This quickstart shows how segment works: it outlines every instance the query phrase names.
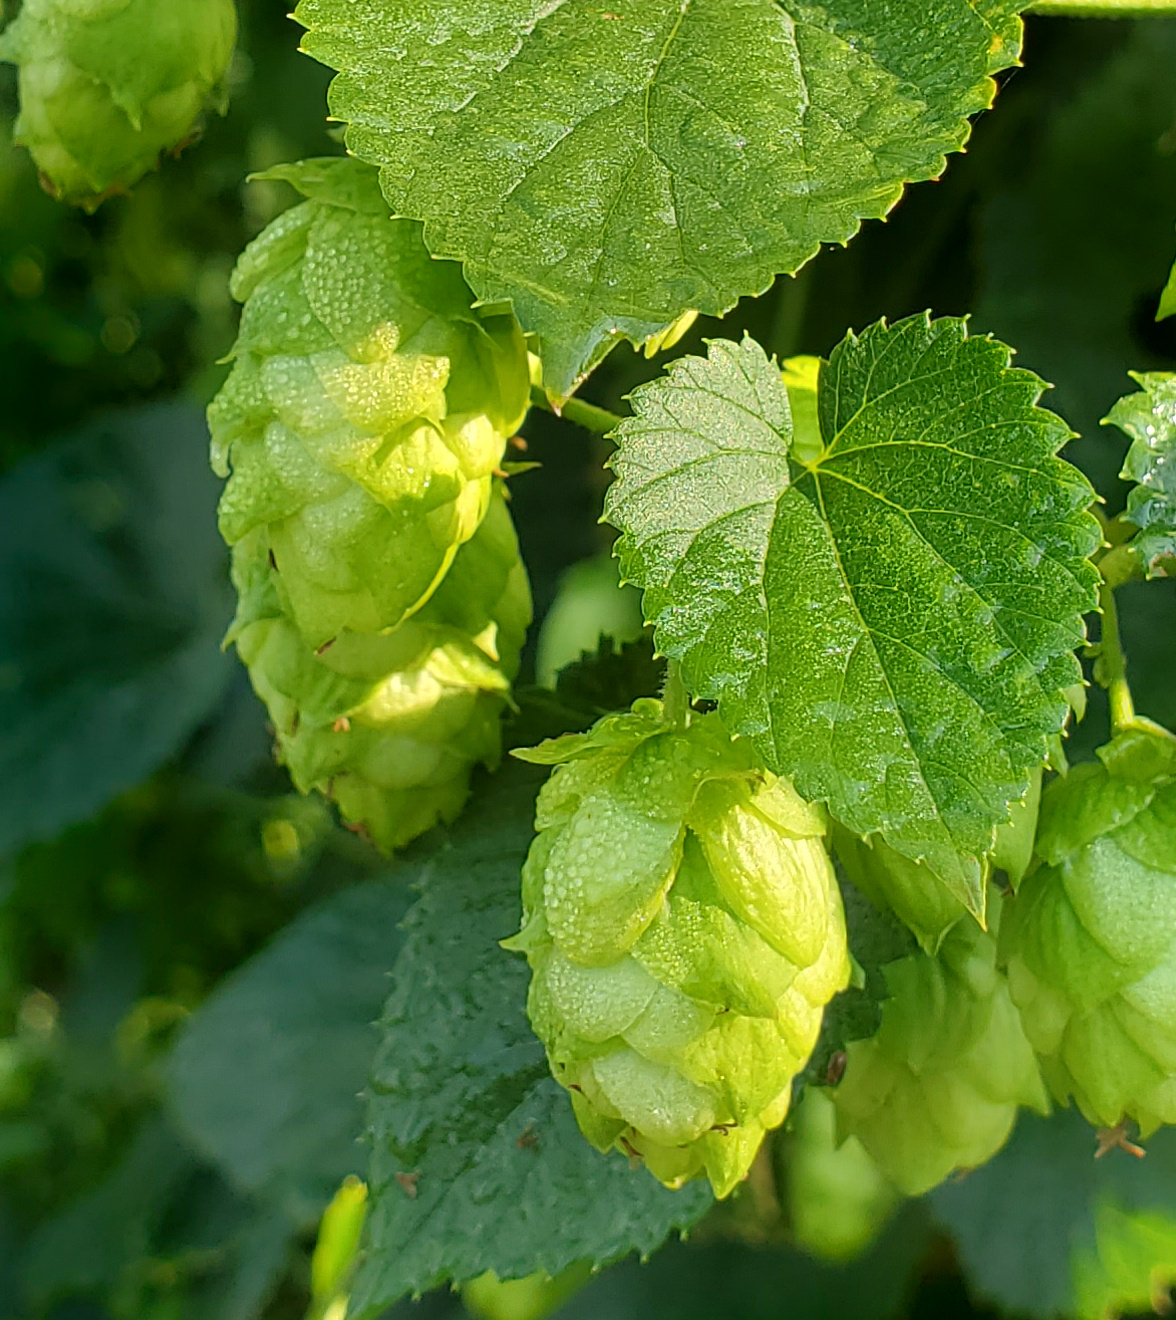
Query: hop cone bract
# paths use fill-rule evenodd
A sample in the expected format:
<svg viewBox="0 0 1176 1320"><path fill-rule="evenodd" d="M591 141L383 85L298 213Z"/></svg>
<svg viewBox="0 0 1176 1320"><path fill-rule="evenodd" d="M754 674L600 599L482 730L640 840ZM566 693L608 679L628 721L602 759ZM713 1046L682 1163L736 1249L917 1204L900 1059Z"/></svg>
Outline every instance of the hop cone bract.
<svg viewBox="0 0 1176 1320"><path fill-rule="evenodd" d="M529 396L529 358L513 316L476 313L457 264L430 258L418 223L390 220L374 170L349 158L330 158L272 171L304 192L307 200L281 215L245 251L234 274L233 293L245 303L230 377L210 409L214 468L229 478L220 506L220 530L232 546L262 528L283 586L288 615L312 648L319 648L345 630L371 634L395 627L422 605L482 520L507 440L522 420Z"/></svg>
<svg viewBox="0 0 1176 1320"><path fill-rule="evenodd" d="M968 1169L986 1162L1006 1142L1021 1104L1046 1113L1048 1100L1033 1051L1022 1028L1005 979L996 966L996 940L970 918L958 922L946 935L935 958L921 951L884 968L891 997L882 1004L882 1024L874 1037L849 1043L844 1078L833 1093L842 1136L855 1136L891 1180L908 1195L921 1195L957 1169Z"/></svg>
<svg viewBox="0 0 1176 1320"><path fill-rule="evenodd" d="M1046 789L1036 847L1040 863L1008 905L1000 938L1013 996L1053 1094L1063 1103L1072 1096L1089 1122L1109 1127L1132 1118L1146 1136L1162 1123L1176 1123L1176 740L1159 728L1137 727L1120 734L1100 754L1100 763L1079 765Z"/></svg>
<svg viewBox="0 0 1176 1320"><path fill-rule="evenodd" d="M533 974L527 1009L556 1077L569 1091L581 1130L602 1151L615 1147L643 1160L658 1178L673 1187L704 1171L722 1197L746 1174L766 1131L784 1120L794 1079L814 1047L826 1002L847 983L849 969L841 902L823 840L823 815L763 768L748 743L732 740L715 714L669 725L660 702L645 699L628 713L604 718L588 734L567 736L527 753L529 759L557 767L539 796L536 837L523 871L523 929L507 946L526 952Z"/></svg>
<svg viewBox="0 0 1176 1320"><path fill-rule="evenodd" d="M58 197L93 208L110 192L130 187L157 162L161 152L184 144L201 114L210 107L224 109L223 84L236 38L236 14L232 0L25 0L21 12L0 39L0 57L20 65L20 109L15 140L28 147L48 186Z"/></svg>

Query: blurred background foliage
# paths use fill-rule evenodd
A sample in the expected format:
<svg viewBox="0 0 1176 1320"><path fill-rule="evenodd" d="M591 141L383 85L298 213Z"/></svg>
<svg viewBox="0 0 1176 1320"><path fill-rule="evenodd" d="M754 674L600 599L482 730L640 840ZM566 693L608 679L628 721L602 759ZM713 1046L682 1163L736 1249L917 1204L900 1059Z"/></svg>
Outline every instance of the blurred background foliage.
<svg viewBox="0 0 1176 1320"><path fill-rule="evenodd" d="M359 1102L407 899L402 885L316 803L296 798L271 760L261 708L218 645L230 608L200 412L219 382L236 319L226 280L239 248L291 200L283 185L244 180L276 162L336 149L323 116L327 72L301 55L282 0L241 0L242 35L228 116L208 122L202 142L88 218L41 193L30 161L9 143L16 98L10 69L0 85L0 776L0 1316L35 1320L271 1320L330 1314L336 1274L312 1252L318 1220L341 1179L364 1171ZM891 217L731 314L726 333L749 330L776 354L827 353L849 327L920 310L972 316L1057 387L1049 400L1081 436L1069 450L1115 507L1124 441L1098 424L1136 369L1176 369L1176 320L1155 324L1154 313L1176 249L1176 21L1029 20L1025 58L942 181L913 189ZM1071 1116L1022 1120L1010 1146L986 1169L905 1205L849 1147L834 1153L826 1114L807 1102L741 1197L648 1263L503 1289L490 1279L397 1308L406 1315L526 1320L554 1307L567 1319L908 1320L973 1316L1090 1317L1162 1308L1176 1270L1176 1141L1157 1137L1141 1164L1118 1151L1095 1165L1089 1130ZM524 432L539 469L514 482L514 505L541 619L564 593L528 663L545 678L594 639L600 617L620 637L637 631L631 601L610 594L607 532L598 525L607 443L543 413ZM1158 720L1176 722L1176 588L1167 583L1125 588L1121 605L1138 706ZM613 408L659 365L621 348L590 381L584 396ZM1071 749L1081 759L1105 736L1106 714L1096 692ZM718 329L699 323L685 349Z"/></svg>

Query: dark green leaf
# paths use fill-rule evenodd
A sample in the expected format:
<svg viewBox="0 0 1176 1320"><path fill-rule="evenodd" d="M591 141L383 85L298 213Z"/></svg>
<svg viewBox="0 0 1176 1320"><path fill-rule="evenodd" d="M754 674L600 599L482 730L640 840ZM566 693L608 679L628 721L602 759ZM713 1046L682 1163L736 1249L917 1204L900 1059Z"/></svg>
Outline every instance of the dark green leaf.
<svg viewBox="0 0 1176 1320"><path fill-rule="evenodd" d="M983 276L972 306L975 326L1017 346L1020 360L1057 386L1053 404L1081 436L1069 453L1116 509L1115 476L1122 453L1098 424L1127 387L1127 371L1173 369L1176 347L1171 323L1154 324L1156 302L1172 262L1173 218L1176 214L1176 161L1170 148L1176 116L1176 19L1155 18L1131 24L1100 25L1100 31L1059 31L1052 82L1047 68L1035 84L1027 78L1024 99L1008 98L1001 109L1022 117L1009 123L1009 137L994 136L991 143L1004 149L989 162L995 186L985 188L976 253ZM1107 53L1089 68L1095 50ZM988 127L1000 130L995 114Z"/></svg>
<svg viewBox="0 0 1176 1320"><path fill-rule="evenodd" d="M607 1272L558 1314L561 1320L888 1320L902 1314L913 1274L928 1245L930 1235L926 1213L920 1205L910 1205L898 1215L871 1249L858 1260L843 1266L822 1264L791 1248L755 1249L732 1243L670 1244L647 1265L632 1263Z"/></svg>
<svg viewBox="0 0 1176 1320"><path fill-rule="evenodd" d="M12 471L0 483L0 779L6 787L0 806L0 854L85 818L171 757L216 704L232 668L218 646L231 612L225 551L215 531L216 483L207 469L207 434L199 410L175 405L117 414Z"/></svg>
<svg viewBox="0 0 1176 1320"><path fill-rule="evenodd" d="M369 882L344 891L303 914L265 950L228 979L192 1018L174 1053L169 1072L168 1104L182 1126L237 1186L282 1202L301 1223L315 1222L344 1175L362 1172L366 1156L359 1142L364 1120L359 1094L366 1081L377 1040L372 1026L387 991L388 977L402 939L399 926L407 905L403 891L387 882Z"/></svg>
<svg viewBox="0 0 1176 1320"><path fill-rule="evenodd" d="M1125 433L1132 441L1121 475L1136 484L1127 496L1126 516L1141 530L1131 543L1144 562L1149 576L1170 576L1161 563L1176 555L1176 440L1176 375L1168 373L1132 374L1142 388L1139 392L1126 396L1117 403L1105 420Z"/></svg>
<svg viewBox="0 0 1176 1320"><path fill-rule="evenodd" d="M551 1080L543 1050L525 1021L527 966L497 943L517 930L520 915L519 872L531 838L535 795L541 776L534 768L514 765L497 777L449 840L413 867L421 898L406 920L407 941L396 966L371 1088L369 1119L374 1148L370 1178L373 1199L367 1253L352 1300L360 1315L377 1311L405 1293L423 1291L446 1281L463 1282L490 1270L505 1278L525 1276L540 1268L553 1276L578 1259L601 1263L656 1249L673 1229L692 1225L711 1204L710 1192L698 1183L674 1194L618 1156L601 1156L579 1135L566 1094Z"/></svg>
<svg viewBox="0 0 1176 1320"><path fill-rule="evenodd" d="M1024 1114L1009 1144L985 1166L936 1190L930 1198L936 1215L952 1235L976 1292L1015 1314L1046 1319L1074 1314L1076 1269L1083 1269L1082 1282L1093 1293L1090 1265L1102 1206L1129 1212L1151 1211L1176 1215L1176 1132L1164 1129L1149 1141L1145 1159L1137 1159L1122 1150L1112 1150L1096 1162L1095 1133L1076 1112L1068 1109L1047 1120ZM1100 1320L1097 1311L1088 1320Z"/></svg>
<svg viewBox="0 0 1176 1320"><path fill-rule="evenodd" d="M518 693L519 714L508 729L508 744L517 747L529 747L567 732L585 731L603 715L628 708L640 697L659 695L665 680L665 660L654 655L652 636L646 636L618 647L612 638L602 637L595 655L586 655L560 672L554 691L536 687Z"/></svg>
<svg viewBox="0 0 1176 1320"><path fill-rule="evenodd" d="M39 1228L27 1249L22 1270L22 1287L30 1300L40 1305L62 1296L108 1291L149 1251L166 1204L197 1166L196 1157L164 1123L149 1123L136 1138L123 1160L103 1182Z"/></svg>
<svg viewBox="0 0 1176 1320"><path fill-rule="evenodd" d="M381 0L301 0L295 15L308 27L303 49L340 72L331 90L332 112L349 123L347 143L357 155L382 167L382 185L393 211L424 221L433 254L462 260L472 288L485 300L511 299L522 324L542 339L546 386L562 398L620 334L640 342L694 309L717 314L811 258L822 243L846 242L864 219L886 215L908 181L935 177L967 137L966 117L991 103L993 73L1017 61L1021 32L1013 0L832 0L821 8L788 0L630 0L614 10L587 0L464 0L459 13L439 0L388 5Z"/></svg>
<svg viewBox="0 0 1176 1320"><path fill-rule="evenodd" d="M927 861L957 896L978 911L983 903L980 859L1068 714L1061 689L1079 677L1073 650L1085 638L1081 615L1094 607L1096 575L1087 558L1099 542L1098 526L1085 510L1093 495L1081 474L1055 456L1069 434L1061 420L1036 406L1043 384L1029 372L1009 368L1009 349L987 338L968 338L963 321L917 317L847 337L820 371L818 406L823 452L804 463L789 457L792 418L780 374L754 342L716 342L707 359L687 358L633 395L634 416L622 423L606 515L624 533L618 547L626 575L645 590L644 608L661 650L678 659L693 695L718 700L731 728L755 738L770 766L859 835L879 833L906 857Z"/></svg>

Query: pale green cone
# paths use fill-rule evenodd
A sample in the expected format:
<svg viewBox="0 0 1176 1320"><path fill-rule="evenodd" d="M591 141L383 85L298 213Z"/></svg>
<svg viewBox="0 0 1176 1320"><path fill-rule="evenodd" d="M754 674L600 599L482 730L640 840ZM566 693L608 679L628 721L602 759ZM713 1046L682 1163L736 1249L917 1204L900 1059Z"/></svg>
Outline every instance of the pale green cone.
<svg viewBox="0 0 1176 1320"><path fill-rule="evenodd" d="M811 1255L839 1264L860 1256L877 1237L901 1198L897 1190L855 1137L837 1143L837 1117L834 1103L825 1089L809 1085L794 1113L786 1143L786 1202L793 1241Z"/></svg>
<svg viewBox="0 0 1176 1320"><path fill-rule="evenodd" d="M242 601L231 635L270 714L280 757L301 792L320 791L337 803L344 819L359 827L384 851L400 847L438 822L455 819L465 802L474 765L497 763L501 749L501 722L530 614L530 593L504 497L496 494L481 528L459 552L449 573L423 609L389 634L343 633L318 656L308 647L283 610L279 590L281 578L270 568L263 530L256 531L234 548L234 576Z"/></svg>
<svg viewBox="0 0 1176 1320"><path fill-rule="evenodd" d="M832 847L842 867L853 884L880 909L892 911L912 932L925 952L934 955L948 931L968 913L968 909L927 864L908 859L889 846L881 836L862 839L835 823L832 833ZM995 831L993 848L982 862L986 876L994 866L1005 872L1014 888L1019 885L1031 862L1033 841L1039 810L1042 774L1039 769L1031 778L1029 787L1023 798L1010 806L1010 819ZM983 907L976 917L985 918Z"/></svg>
<svg viewBox="0 0 1176 1320"><path fill-rule="evenodd" d="M833 1093L841 1136L854 1136L894 1184L908 1195L921 1195L954 1172L980 1166L999 1150L1010 1134L1020 1105L1047 1113L1048 1099L1033 1051L1023 1031L1004 976L996 968L996 940L969 918L956 924L945 937L936 958L919 952L884 968L891 997L882 1004L882 1025L872 1038L849 1043L844 1077Z"/></svg>
<svg viewBox="0 0 1176 1320"><path fill-rule="evenodd" d="M832 835L834 851L850 881L878 908L891 911L909 928L927 953L935 955L947 933L968 914L965 907L925 863L916 862L897 853L879 836L864 840L835 824Z"/></svg>
<svg viewBox="0 0 1176 1320"><path fill-rule="evenodd" d="M1001 953L1026 1032L1041 1057L1043 1071L1058 1101L1073 1099L1090 1123L1111 1128L1124 1119L1135 1120L1145 1137L1163 1123L1176 1123L1176 741L1166 731L1142 726L1120 734L1100 754L1100 763L1079 765L1046 789L1036 848L1040 862L1008 905L1001 934Z"/></svg>
<svg viewBox="0 0 1176 1320"><path fill-rule="evenodd" d="M396 627L423 604L482 520L507 441L522 421L530 391L525 341L511 315L475 312L458 264L431 259L417 223L389 219L374 170L349 158L327 158L269 172L299 188L308 199L281 216L247 248L238 265L232 288L244 306L231 376L209 410L215 470L229 478L220 505L220 530L231 545L264 528L291 619L314 650L346 630L371 634Z"/></svg>
<svg viewBox="0 0 1176 1320"><path fill-rule="evenodd" d="M57 197L93 209L108 193L129 188L154 166L162 152L182 146L206 109L224 109L223 84L236 40L236 11L231 0L24 0L21 12L0 38L0 57L19 65L20 109L14 139L29 149L47 185Z"/></svg>
<svg viewBox="0 0 1176 1320"><path fill-rule="evenodd" d="M507 946L527 953L533 972L528 1008L533 1027L546 1046L554 1076L569 1090L581 1130L596 1146L642 1158L655 1176L673 1187L704 1173L723 1197L746 1175L766 1131L784 1121L794 1080L815 1045L825 1003L848 982L849 967L840 897L823 840L824 816L761 766L749 743L730 739L717 715L695 716L688 727L667 725L660 701L642 700L628 713L604 718L588 734L567 736L526 753L526 758L556 767L538 799L537 834L523 872L524 929Z"/></svg>

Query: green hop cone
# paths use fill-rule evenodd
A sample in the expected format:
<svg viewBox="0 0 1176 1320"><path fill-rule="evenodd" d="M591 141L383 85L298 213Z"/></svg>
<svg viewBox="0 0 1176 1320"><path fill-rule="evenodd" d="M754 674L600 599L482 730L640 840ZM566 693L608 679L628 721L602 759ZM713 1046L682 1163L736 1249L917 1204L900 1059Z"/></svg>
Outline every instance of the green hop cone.
<svg viewBox="0 0 1176 1320"><path fill-rule="evenodd" d="M891 848L880 835L864 840L836 824L832 832L832 844L838 859L851 882L880 909L892 911L914 934L927 954L935 955L948 931L969 911L927 864L908 859ZM1037 770L1024 797L1010 806L1010 819L995 831L994 846L983 863L987 875L993 866L1005 872L1014 888L1019 885L1030 864L1039 806L1042 774Z"/></svg>
<svg viewBox="0 0 1176 1320"><path fill-rule="evenodd" d="M837 1111L826 1089L808 1085L794 1113L786 1144L786 1201L793 1242L815 1258L841 1264L857 1258L874 1242L901 1198L897 1190L854 1137L837 1143Z"/></svg>
<svg viewBox="0 0 1176 1320"><path fill-rule="evenodd" d="M228 480L220 506L220 529L231 546L261 530L281 576L289 617L314 650L344 632L375 633L396 627L425 602L483 518L508 439L521 423L529 396L528 357L514 317L475 309L458 264L430 258L418 223L389 219L375 170L349 158L330 158L279 168L268 175L291 182L307 199L279 217L244 251L234 275L233 292L244 305L231 376L209 410L214 468Z"/></svg>
<svg viewBox="0 0 1176 1320"><path fill-rule="evenodd" d="M921 1195L958 1169L970 1169L987 1161L1009 1138L1019 1105L1047 1113L1048 1100L1033 1051L1023 1031L1005 979L996 966L996 940L970 918L955 924L942 941L937 957L919 951L884 968L891 997L882 1004L882 1024L873 1038L849 1043L844 1077L834 1093L840 1136L856 1138L892 1182L907 1195Z"/></svg>
<svg viewBox="0 0 1176 1320"><path fill-rule="evenodd" d="M746 1175L766 1131L784 1121L793 1084L816 1042L825 1003L848 982L849 966L841 901L823 839L824 816L761 766L749 743L731 739L715 713L670 725L660 702L643 698L627 713L603 718L589 733L559 738L525 754L527 759L556 767L539 797L535 839L523 871L523 928L506 946L527 953L533 974L527 1009L558 1081L568 1089L581 1130L594 1145L640 1157L660 1180L673 1187L704 1172L723 1197Z"/></svg>
<svg viewBox="0 0 1176 1320"><path fill-rule="evenodd" d="M831 832L834 851L850 881L879 909L892 911L912 932L926 953L935 954L949 931L967 915L967 909L927 865L904 857L889 846L881 836L862 839L836 824Z"/></svg>
<svg viewBox="0 0 1176 1320"><path fill-rule="evenodd" d="M1176 738L1141 721L1101 750L1099 763L1079 765L1046 789L1036 847L1040 863L1024 882L1002 921L1001 948L1012 992L1051 1089L1061 1103L1073 1098L1090 1123L1110 1127L1132 1118L1146 1137L1162 1123L1176 1123Z"/></svg>
<svg viewBox="0 0 1176 1320"><path fill-rule="evenodd" d="M465 802L474 765L496 763L501 751L501 720L531 612L529 587L504 497L496 492L486 518L425 606L398 628L386 634L342 633L318 655L308 646L284 608L282 576L272 570L263 529L258 529L234 548L234 578L240 594L239 612L230 634L272 719L279 755L301 792L320 791L337 803L342 815L385 851L400 847L438 822L455 819Z"/></svg>
<svg viewBox="0 0 1176 1320"><path fill-rule="evenodd" d="M232 0L24 0L22 11L0 38L0 57L19 65L20 112L14 137L30 151L48 188L58 197L92 209L111 193L129 188L157 163L160 153L184 145L201 115L209 108L224 109L223 84L236 39L236 14Z"/></svg>

